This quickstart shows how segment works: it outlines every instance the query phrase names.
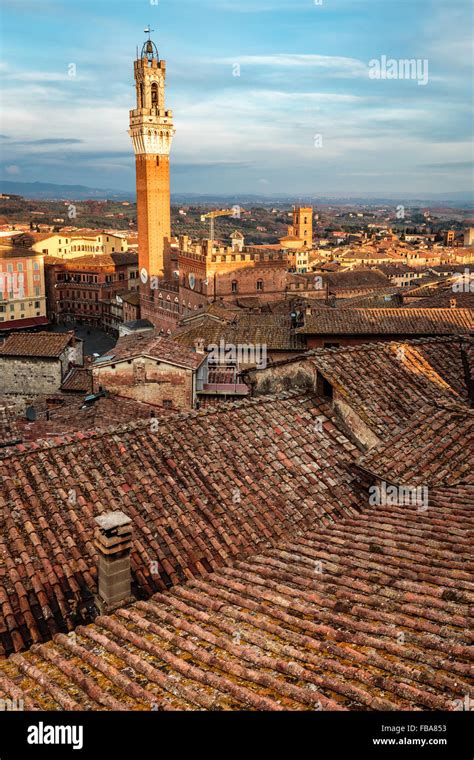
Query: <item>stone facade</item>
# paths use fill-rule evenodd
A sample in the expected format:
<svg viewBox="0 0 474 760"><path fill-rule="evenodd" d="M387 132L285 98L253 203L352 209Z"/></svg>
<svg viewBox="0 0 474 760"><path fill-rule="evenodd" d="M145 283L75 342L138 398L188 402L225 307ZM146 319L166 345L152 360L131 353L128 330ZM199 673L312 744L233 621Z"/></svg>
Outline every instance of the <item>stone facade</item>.
<svg viewBox="0 0 474 760"><path fill-rule="evenodd" d="M303 358L298 360L281 361L263 370L250 370L244 373L244 379L252 388L253 395L273 393L277 394L285 391L298 389L305 390L314 390L316 386L316 367L311 363Z"/></svg>
<svg viewBox="0 0 474 760"><path fill-rule="evenodd" d="M35 358L25 357L0 357L1 389L3 393L42 394L54 393L59 390L63 377L63 369L60 359Z"/></svg>
<svg viewBox="0 0 474 760"><path fill-rule="evenodd" d="M82 367L84 363L83 344L82 340L77 340L72 333L69 342L57 356L49 355L46 349L44 356L36 355L21 354L16 355L0 354L0 392L7 394L22 394L34 396L41 394L48 394L57 392L70 368L74 366ZM32 342L41 341L45 335L50 336L44 333L31 334Z"/></svg>
<svg viewBox="0 0 474 760"><path fill-rule="evenodd" d="M196 399L195 374L191 369L187 369L172 365L168 363L147 357L140 357L134 359L119 361L114 364L93 368L93 389L96 393L102 390L106 390L113 394L153 405L169 407L177 409L188 409L193 408Z"/></svg>

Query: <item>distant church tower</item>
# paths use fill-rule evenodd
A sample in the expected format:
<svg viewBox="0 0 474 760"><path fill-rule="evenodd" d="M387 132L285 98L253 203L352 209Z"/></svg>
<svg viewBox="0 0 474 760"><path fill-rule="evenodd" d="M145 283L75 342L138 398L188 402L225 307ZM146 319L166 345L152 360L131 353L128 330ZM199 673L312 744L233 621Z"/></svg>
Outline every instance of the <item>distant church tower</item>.
<svg viewBox="0 0 474 760"><path fill-rule="evenodd" d="M313 232L313 207L295 207L293 211L293 221L292 234L296 237L304 241L304 246L310 248L312 247Z"/></svg>
<svg viewBox="0 0 474 760"><path fill-rule="evenodd" d="M135 109L130 112L130 133L136 158L136 179L139 267L143 290L149 288L151 276L168 279L171 277L170 244L171 233L169 156L173 136L175 132L172 111L165 109L165 92L166 62L159 59L158 51L154 43L149 38L143 46L140 58L134 62L134 73L137 103Z"/></svg>

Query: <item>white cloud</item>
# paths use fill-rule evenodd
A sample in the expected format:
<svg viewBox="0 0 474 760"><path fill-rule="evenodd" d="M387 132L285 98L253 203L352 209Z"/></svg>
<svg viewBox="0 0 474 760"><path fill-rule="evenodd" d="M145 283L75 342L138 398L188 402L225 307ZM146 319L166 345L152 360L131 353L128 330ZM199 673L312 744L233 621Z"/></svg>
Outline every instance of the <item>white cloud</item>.
<svg viewBox="0 0 474 760"><path fill-rule="evenodd" d="M331 70L334 75L352 77L367 76L368 67L366 63L357 59L340 56L327 56L312 54L296 54L282 53L267 55L249 55L212 59L207 59L208 63L232 65L238 63L243 66L282 68L292 68L323 69L326 73Z"/></svg>

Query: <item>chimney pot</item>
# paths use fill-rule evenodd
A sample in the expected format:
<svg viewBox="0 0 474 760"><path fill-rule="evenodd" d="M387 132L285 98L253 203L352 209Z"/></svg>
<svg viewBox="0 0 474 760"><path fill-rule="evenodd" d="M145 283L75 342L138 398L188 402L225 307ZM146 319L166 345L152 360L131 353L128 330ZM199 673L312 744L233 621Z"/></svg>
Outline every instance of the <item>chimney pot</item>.
<svg viewBox="0 0 474 760"><path fill-rule="evenodd" d="M203 338L196 338L194 341L195 352L200 354L204 354L205 352L205 342Z"/></svg>
<svg viewBox="0 0 474 760"><path fill-rule="evenodd" d="M109 511L95 518L96 526L94 543L99 555L98 570L98 594L97 603L102 614L107 614L120 606L131 601L131 574L130 557L132 542L132 520L120 511Z"/></svg>

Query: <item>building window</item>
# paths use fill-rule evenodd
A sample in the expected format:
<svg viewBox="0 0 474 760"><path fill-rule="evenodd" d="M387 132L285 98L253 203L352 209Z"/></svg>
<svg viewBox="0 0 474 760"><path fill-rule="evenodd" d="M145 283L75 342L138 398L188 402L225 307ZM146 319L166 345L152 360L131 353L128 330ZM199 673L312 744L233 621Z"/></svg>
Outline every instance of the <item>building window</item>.
<svg viewBox="0 0 474 760"><path fill-rule="evenodd" d="M163 401L163 407L166 408L171 408L173 407L173 403L172 400L166 399L164 400Z"/></svg>
<svg viewBox="0 0 474 760"><path fill-rule="evenodd" d="M238 291L238 282L234 280L233 282L232 280L231 287L232 293L237 293Z"/></svg>
<svg viewBox="0 0 474 760"><path fill-rule="evenodd" d="M316 389L317 395L322 396L329 399L333 399L333 387L319 371L317 374Z"/></svg>
<svg viewBox="0 0 474 760"><path fill-rule="evenodd" d="M153 82L151 86L151 103L152 107L157 107L158 103L158 86L156 82Z"/></svg>
<svg viewBox="0 0 474 760"><path fill-rule="evenodd" d="M259 291L263 291L263 280L259 279L256 284L256 290Z"/></svg>

